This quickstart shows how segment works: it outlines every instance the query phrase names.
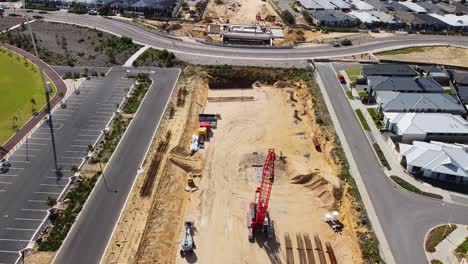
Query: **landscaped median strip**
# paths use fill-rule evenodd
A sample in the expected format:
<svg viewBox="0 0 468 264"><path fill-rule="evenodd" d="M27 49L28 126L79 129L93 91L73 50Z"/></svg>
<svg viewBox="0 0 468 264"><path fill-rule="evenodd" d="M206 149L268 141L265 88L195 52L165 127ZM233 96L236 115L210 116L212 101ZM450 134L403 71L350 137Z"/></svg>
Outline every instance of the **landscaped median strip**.
<svg viewBox="0 0 468 264"><path fill-rule="evenodd" d="M369 131L370 131L370 128L361 110L360 109L356 109L355 111L364 130Z"/></svg>
<svg viewBox="0 0 468 264"><path fill-rule="evenodd" d="M425 250L428 252L432 253L436 252L435 247L454 231L458 228L456 227L458 226L451 224L447 225L442 225L435 228L430 231L426 238L425 243Z"/></svg>
<svg viewBox="0 0 468 264"><path fill-rule="evenodd" d="M66 195L65 200L65 209L58 211L49 217L53 227L46 235L37 240L40 251L55 251L59 249L85 203L96 183L101 173L99 172L92 176L85 178L81 177L76 181L80 184L75 184ZM107 162L119 143L130 122L130 118L125 118L118 114L112 122L110 130L105 134L104 139L95 149L91 162ZM134 114L142 102L144 96L151 85L151 80L147 74L139 74L135 76L128 76L137 79L137 86L132 93L130 98L126 101L123 110L124 114ZM91 151L93 146L89 146Z"/></svg>
<svg viewBox="0 0 468 264"><path fill-rule="evenodd" d="M399 177L394 175L393 175L389 177L403 188L411 192L413 192L422 195L437 199L442 199L444 198L440 195L432 193L430 193L422 191L416 187Z"/></svg>
<svg viewBox="0 0 468 264"><path fill-rule="evenodd" d="M354 98L353 94L352 96L352 91L346 91L346 97L347 95L348 99L353 100Z"/></svg>

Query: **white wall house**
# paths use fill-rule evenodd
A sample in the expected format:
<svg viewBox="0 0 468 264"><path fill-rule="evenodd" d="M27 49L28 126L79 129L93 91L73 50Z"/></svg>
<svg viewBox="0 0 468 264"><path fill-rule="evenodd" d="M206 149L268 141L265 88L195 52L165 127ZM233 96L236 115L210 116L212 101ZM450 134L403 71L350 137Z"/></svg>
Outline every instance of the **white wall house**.
<svg viewBox="0 0 468 264"><path fill-rule="evenodd" d="M406 163L406 168L408 172L420 177L432 178L433 179L455 183L468 184L468 145L441 143L443 142L431 141L430 143L418 141L414 141L412 145L399 143L400 153L404 158L403 163Z"/></svg>
<svg viewBox="0 0 468 264"><path fill-rule="evenodd" d="M468 122L460 116L446 113L408 113L384 112L384 120L385 128L397 136L397 141L405 143L410 143L414 141L425 141L434 140L446 142L457 142L464 143L468 142Z"/></svg>

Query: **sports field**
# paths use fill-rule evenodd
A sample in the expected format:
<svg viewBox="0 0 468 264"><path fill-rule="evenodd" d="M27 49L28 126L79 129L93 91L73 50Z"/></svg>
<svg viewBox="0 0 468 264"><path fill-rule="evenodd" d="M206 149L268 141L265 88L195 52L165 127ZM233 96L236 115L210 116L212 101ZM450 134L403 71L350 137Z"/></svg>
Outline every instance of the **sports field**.
<svg viewBox="0 0 468 264"><path fill-rule="evenodd" d="M38 67L26 59L13 52L0 48L0 145L4 144L15 132L15 128L20 129L33 115L33 110L38 111L44 106L46 101ZM57 90L53 86L53 94Z"/></svg>

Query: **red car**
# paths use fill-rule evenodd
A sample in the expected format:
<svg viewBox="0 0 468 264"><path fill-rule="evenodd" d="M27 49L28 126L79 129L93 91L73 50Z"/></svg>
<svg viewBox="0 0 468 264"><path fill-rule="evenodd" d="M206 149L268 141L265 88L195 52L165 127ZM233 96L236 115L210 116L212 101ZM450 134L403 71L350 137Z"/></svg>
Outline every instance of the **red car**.
<svg viewBox="0 0 468 264"><path fill-rule="evenodd" d="M346 80L345 80L344 76L340 75L338 75L338 79L341 84L346 84Z"/></svg>

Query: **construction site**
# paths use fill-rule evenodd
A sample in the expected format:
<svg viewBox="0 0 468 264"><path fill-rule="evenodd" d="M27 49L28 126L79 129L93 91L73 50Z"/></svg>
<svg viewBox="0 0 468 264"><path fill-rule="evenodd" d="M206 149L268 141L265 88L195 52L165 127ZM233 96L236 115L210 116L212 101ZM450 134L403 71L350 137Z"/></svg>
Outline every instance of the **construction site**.
<svg viewBox="0 0 468 264"><path fill-rule="evenodd" d="M221 23L229 23L252 24L260 22L266 22L272 25L277 24L282 22L270 4L266 1L230 0L217 0L208 2L204 15L205 19L217 20Z"/></svg>
<svg viewBox="0 0 468 264"><path fill-rule="evenodd" d="M144 170L139 176L107 249L103 263L332 263L364 263L359 240L369 238L368 225L359 222L360 213L355 210L359 202L349 194L349 188L339 177L343 166L337 152L334 128L326 119L327 112L323 102L305 81L285 70L253 68L254 70L235 69L234 80L214 76L227 70L207 67L186 67L168 111L146 159Z"/></svg>

